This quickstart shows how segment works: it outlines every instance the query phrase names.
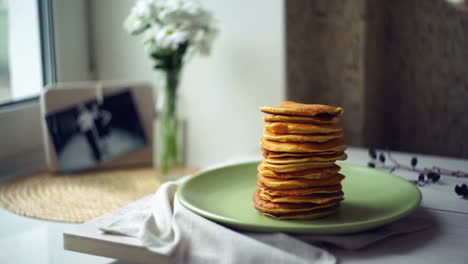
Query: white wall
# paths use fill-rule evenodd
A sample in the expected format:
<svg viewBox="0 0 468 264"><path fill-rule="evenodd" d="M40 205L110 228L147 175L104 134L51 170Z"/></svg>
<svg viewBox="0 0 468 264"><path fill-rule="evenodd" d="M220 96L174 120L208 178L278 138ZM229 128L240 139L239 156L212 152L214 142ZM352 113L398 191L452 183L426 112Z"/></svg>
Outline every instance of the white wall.
<svg viewBox="0 0 468 264"><path fill-rule="evenodd" d="M205 0L201 3L213 12L219 21L220 34L215 43L213 53L208 58L195 58L185 68L179 93L180 99L179 105L181 115L188 120L188 163L193 166L206 167L215 163L250 155L260 155L259 144L263 126L262 115L258 110L260 106L276 104L285 99L285 77L284 4L282 0L245 0L231 1ZM152 63L145 53L138 37L129 36L122 28L122 23L134 1L92 0L96 52L97 74L98 79L137 80L147 80L155 84L160 83L157 73L152 70Z"/></svg>
<svg viewBox="0 0 468 264"><path fill-rule="evenodd" d="M60 82L79 81L91 80L93 76L91 71L88 50L88 44L87 19L85 10L86 8L85 1L69 0L53 0L53 7L54 31L55 42L57 80Z"/></svg>

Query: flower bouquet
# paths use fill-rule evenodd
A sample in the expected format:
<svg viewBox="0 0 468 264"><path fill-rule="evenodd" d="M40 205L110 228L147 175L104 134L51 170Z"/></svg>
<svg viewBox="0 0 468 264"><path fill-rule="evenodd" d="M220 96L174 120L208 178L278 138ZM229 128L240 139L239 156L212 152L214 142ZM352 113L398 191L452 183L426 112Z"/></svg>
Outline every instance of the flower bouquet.
<svg viewBox="0 0 468 264"><path fill-rule="evenodd" d="M180 77L184 65L194 54L209 55L212 43L218 32L214 25L214 20L212 14L206 10L197 2L193 0L137 0L129 15L124 22L124 27L131 35L142 35L143 44L145 49L154 62L154 69L162 72L165 76L165 86L162 92L163 100L159 115L161 128L161 153L159 153L161 174L167 175L171 166L177 165L180 156L178 152L178 137L179 121L177 117L177 104L176 100Z"/></svg>

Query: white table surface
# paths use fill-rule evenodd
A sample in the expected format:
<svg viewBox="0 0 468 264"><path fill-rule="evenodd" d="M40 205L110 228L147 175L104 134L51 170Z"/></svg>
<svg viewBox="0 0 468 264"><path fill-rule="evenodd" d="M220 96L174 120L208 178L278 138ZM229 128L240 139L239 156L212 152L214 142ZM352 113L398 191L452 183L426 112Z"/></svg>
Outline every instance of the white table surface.
<svg viewBox="0 0 468 264"><path fill-rule="evenodd" d="M60 223L19 216L0 208L0 263L112 263L114 258L132 262L165 263L167 259L150 252L141 247L136 239L118 236L104 235L96 228L96 221L80 225ZM342 263L468 263L468 251L466 247L468 243L468 201L456 196L453 190L455 184L468 183L468 179L463 179L443 177L441 183L422 187L423 199L421 207L414 213L435 223L432 229L388 239L363 250L355 251L342 250L334 248L328 249L340 259ZM418 166L438 166L450 169L468 171L468 160L432 156L417 154L419 161ZM348 151L349 158L347 162L364 165L369 161L367 150L351 147ZM402 153L394 153L392 157L408 164L413 155ZM417 175L412 172L398 171L393 172L406 178L416 179ZM107 258L63 250L64 242L66 247L72 250L111 257ZM249 156L258 158L257 154Z"/></svg>

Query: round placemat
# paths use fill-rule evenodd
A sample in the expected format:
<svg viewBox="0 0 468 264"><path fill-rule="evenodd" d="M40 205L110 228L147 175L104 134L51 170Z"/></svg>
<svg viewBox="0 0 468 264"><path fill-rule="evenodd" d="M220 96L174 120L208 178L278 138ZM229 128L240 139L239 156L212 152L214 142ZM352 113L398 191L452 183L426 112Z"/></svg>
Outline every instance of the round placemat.
<svg viewBox="0 0 468 264"><path fill-rule="evenodd" d="M155 192L160 184L154 168L133 168L108 171L96 171L77 174L60 175L43 172L15 179L0 185L0 206L16 214L49 220L78 223L86 222L104 214L118 209L142 197Z"/></svg>

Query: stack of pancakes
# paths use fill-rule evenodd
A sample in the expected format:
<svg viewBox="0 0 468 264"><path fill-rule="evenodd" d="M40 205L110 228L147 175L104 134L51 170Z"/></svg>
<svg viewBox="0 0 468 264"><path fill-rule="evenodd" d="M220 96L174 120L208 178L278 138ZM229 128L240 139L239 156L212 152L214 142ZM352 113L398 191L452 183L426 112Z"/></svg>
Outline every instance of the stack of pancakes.
<svg viewBox="0 0 468 264"><path fill-rule="evenodd" d="M339 204L345 197L340 183L345 177L339 173L340 167L334 163L338 160L344 160L348 157L344 152L346 146L343 140L343 130L338 124L339 120L338 116L343 112L342 108L315 104L303 104L287 101L275 107L261 107L261 111L270 115L264 117L265 124L263 136L261 142L264 161L258 165L257 183L259 187L254 194L253 200L255 208L264 214L279 219L311 219L325 216L335 212Z"/></svg>

